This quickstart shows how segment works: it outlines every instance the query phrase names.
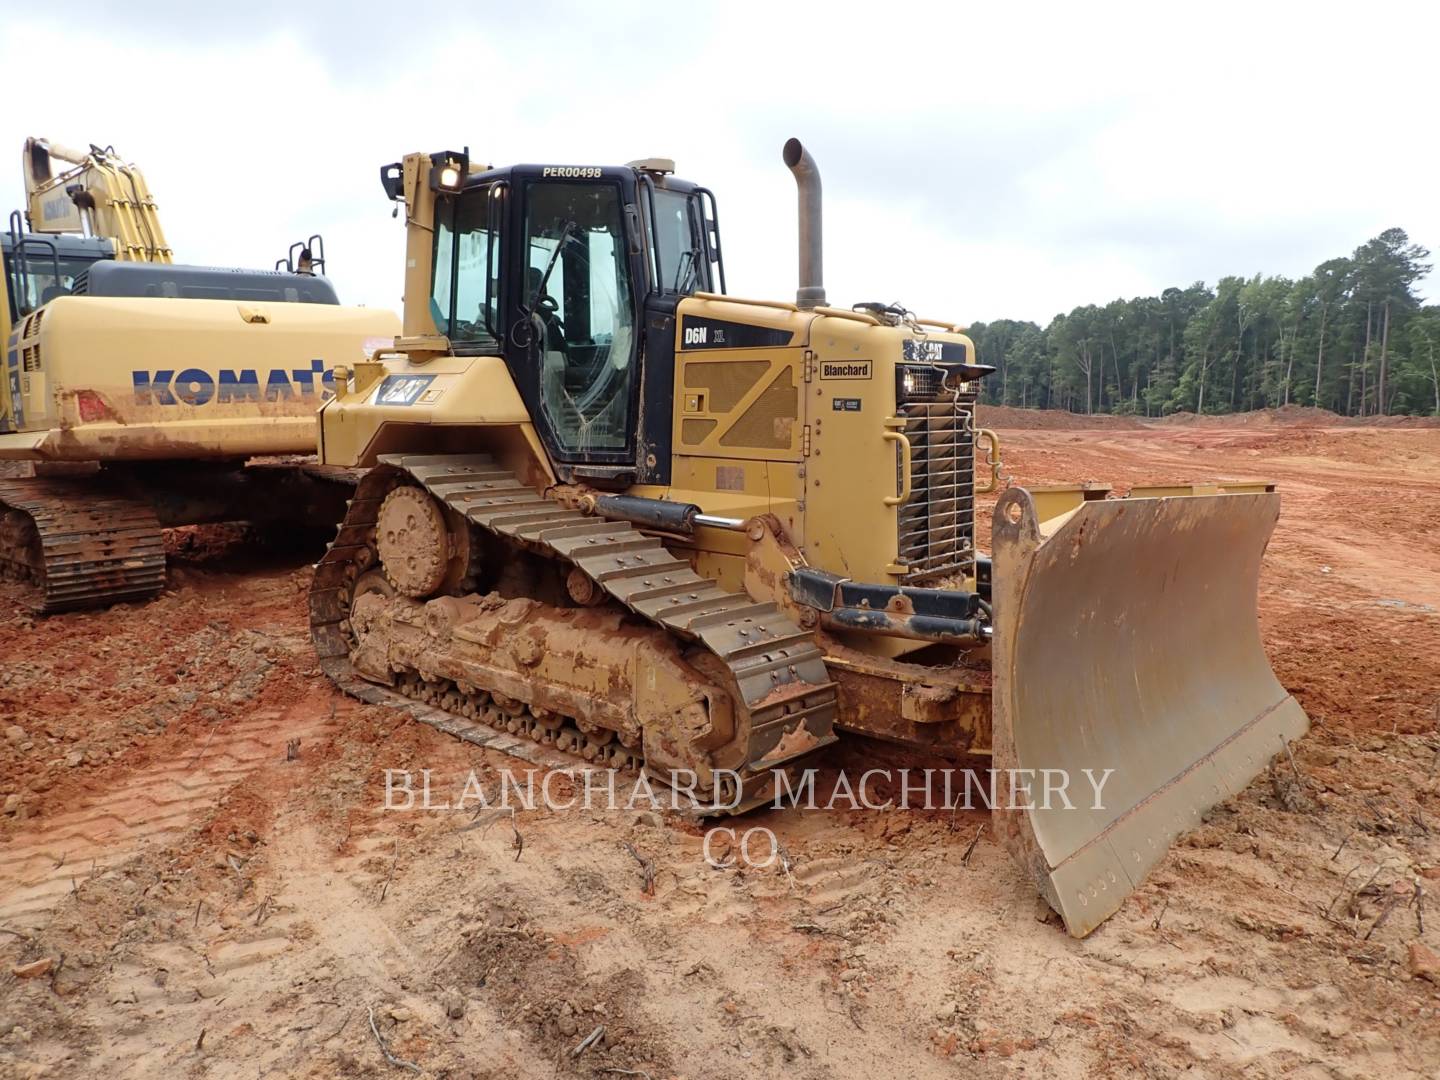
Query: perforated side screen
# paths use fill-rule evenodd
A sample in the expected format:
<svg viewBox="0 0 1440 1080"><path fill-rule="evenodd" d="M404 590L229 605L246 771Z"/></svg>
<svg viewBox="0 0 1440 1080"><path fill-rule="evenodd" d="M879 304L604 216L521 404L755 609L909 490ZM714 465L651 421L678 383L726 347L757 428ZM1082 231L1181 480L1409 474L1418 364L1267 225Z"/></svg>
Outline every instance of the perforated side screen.
<svg viewBox="0 0 1440 1080"><path fill-rule="evenodd" d="M798 415L798 397L793 378L793 368L787 367L781 370L761 394L719 440L721 445L733 447L748 447L768 449L787 449L791 446L794 426Z"/></svg>

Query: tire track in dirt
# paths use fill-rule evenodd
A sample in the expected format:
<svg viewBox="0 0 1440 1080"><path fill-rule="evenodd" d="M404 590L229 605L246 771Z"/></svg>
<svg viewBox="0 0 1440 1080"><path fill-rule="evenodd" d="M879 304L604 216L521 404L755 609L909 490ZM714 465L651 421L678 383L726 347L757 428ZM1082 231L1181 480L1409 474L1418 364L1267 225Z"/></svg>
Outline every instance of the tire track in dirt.
<svg viewBox="0 0 1440 1080"><path fill-rule="evenodd" d="M404 1038L420 1030L456 1037L463 1034L464 1067L504 1075L507 1069L538 1076L552 1067L546 1055L519 1032L508 1026L500 1013L472 996L467 1002L464 1022L451 1022L435 981L436 943L426 940L431 922L409 904L383 904L391 880L386 875L380 888L365 867L382 848L389 862L389 829L367 838L353 855L337 855L312 828L301 826L277 836L270 857L277 903L285 913L289 938L307 941L306 953L267 964L263 979L311 971L320 966L331 972L338 998L356 1010L357 1023L368 1022L366 1010L373 1006L383 1026L398 1008L412 1018L404 1029L392 1032L397 1051L409 1052ZM490 1033L484 1038L473 1037L476 1029Z"/></svg>
<svg viewBox="0 0 1440 1080"><path fill-rule="evenodd" d="M264 764L284 760L290 739L313 740L329 734L335 727L334 716L306 701L287 708L259 710L239 721L221 721L208 741L185 755L129 775L110 789L88 795L76 808L44 818L0 852L0 923L16 928L40 926L58 902L85 876L123 862L148 848L159 846L182 833L215 806L224 792Z"/></svg>

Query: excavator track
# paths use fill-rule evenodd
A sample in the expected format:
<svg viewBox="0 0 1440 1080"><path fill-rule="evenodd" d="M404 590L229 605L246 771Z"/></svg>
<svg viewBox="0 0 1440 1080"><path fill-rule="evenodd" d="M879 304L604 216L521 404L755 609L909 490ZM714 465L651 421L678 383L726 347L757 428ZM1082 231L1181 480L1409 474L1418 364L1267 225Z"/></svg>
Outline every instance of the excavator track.
<svg viewBox="0 0 1440 1080"><path fill-rule="evenodd" d="M475 528L504 541L512 549L539 553L568 570L579 569L612 600L682 642L701 645L727 668L735 706L749 733L746 760L738 770L744 786L728 809L740 811L765 797L768 789L758 778L793 766L835 740L836 686L813 639L773 603L760 603L718 587L633 525L587 515L539 494L485 455L389 455L362 478L336 537L317 567L310 603L312 635L323 670L345 691L362 700L396 706L421 721L470 742L549 767L569 767L579 761L624 768L644 767L639 739L621 740L570 717L559 718L498 691L411 671L402 672L392 689L365 679L351 662L357 639L349 621L357 579L375 563L375 529L382 500L398 485L417 484Z"/></svg>
<svg viewBox="0 0 1440 1080"><path fill-rule="evenodd" d="M151 598L164 588L166 567L161 527L149 502L118 495L87 479L38 477L0 481L0 572L39 587L36 611L46 614Z"/></svg>

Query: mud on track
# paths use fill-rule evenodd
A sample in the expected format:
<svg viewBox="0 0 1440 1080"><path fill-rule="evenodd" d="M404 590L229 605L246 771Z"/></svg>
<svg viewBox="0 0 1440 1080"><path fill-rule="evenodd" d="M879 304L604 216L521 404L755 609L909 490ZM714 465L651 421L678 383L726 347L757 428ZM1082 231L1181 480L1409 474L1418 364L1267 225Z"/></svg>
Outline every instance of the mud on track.
<svg viewBox="0 0 1440 1080"><path fill-rule="evenodd" d="M308 571L296 560L241 566L223 559L181 563L159 602L37 621L13 612L12 592L0 596L0 1012L0 1075L379 1077L410 1074L381 1055L416 1063L426 1076L736 1077L977 1076L1325 1076L1428 1075L1440 1050L1440 972L1423 976L1440 945L1440 430L1210 422L1190 425L1004 430L1007 471L1019 480L1132 482L1264 475L1281 483L1285 505L1262 580L1262 625L1275 668L1316 722L1295 753L1183 841L1114 919L1081 943L1065 937L986 830L962 862L983 814L769 811L744 822L773 828L786 855L767 869L709 868L695 826L648 812L384 812L383 769L431 769L434 798L452 796L472 769L492 792L509 761L338 696L315 677L302 607ZM12 970L48 958L49 971L23 979Z"/></svg>

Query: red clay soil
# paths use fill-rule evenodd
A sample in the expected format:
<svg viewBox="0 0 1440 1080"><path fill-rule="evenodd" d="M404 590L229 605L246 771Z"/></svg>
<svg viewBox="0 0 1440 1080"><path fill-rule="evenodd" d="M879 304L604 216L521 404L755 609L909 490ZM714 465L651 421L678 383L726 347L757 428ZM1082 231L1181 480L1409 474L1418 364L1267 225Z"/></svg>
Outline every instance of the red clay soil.
<svg viewBox="0 0 1440 1080"><path fill-rule="evenodd" d="M1005 406L982 405L977 408L977 424L984 427L1013 430L1135 430L1144 426L1143 420L1133 417L1104 414L1085 414L1056 410L1025 409Z"/></svg>
<svg viewBox="0 0 1440 1080"><path fill-rule="evenodd" d="M638 811L448 809L471 771L492 796L513 761L336 694L317 674L305 627L306 566L180 563L160 601L38 621L17 612L13 586L0 587L0 971L0 1075L353 1077L420 1076L725 1078L741 1075L833 1080L855 1076L1431 1076L1440 1053L1440 825L1440 430L1329 424L1111 423L1102 428L1010 426L1008 412L988 411L1014 482L1141 482L1266 477L1280 484L1284 508L1263 569L1259 615L1273 665L1313 718L1311 734L1183 840L1113 918L1083 942L1064 935L976 812L764 811L735 824L772 829L783 853L767 866L704 859L705 832L675 815ZM431 770L432 809L385 810L386 770Z"/></svg>
<svg viewBox="0 0 1440 1080"><path fill-rule="evenodd" d="M1410 415L1347 417L1326 409L1295 405L1236 413L1199 415L1186 411L1174 412L1162 417L1148 417L1095 413L1091 414L981 404L976 412L980 426L1013 430L1134 430L1153 425L1197 426L1218 428L1323 427L1440 428L1440 416L1418 416Z"/></svg>

